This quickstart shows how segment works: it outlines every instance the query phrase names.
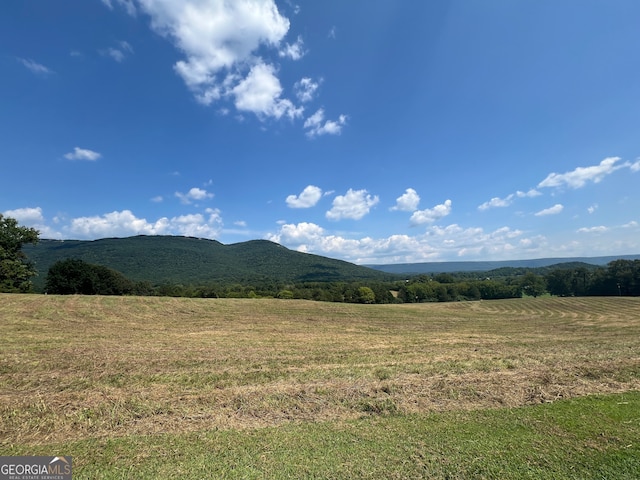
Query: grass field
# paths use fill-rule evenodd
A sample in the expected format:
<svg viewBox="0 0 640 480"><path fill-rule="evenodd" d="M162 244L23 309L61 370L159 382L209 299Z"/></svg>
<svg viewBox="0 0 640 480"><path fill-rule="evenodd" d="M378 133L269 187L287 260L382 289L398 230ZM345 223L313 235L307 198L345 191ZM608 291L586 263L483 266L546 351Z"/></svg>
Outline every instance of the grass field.
<svg viewBox="0 0 640 480"><path fill-rule="evenodd" d="M532 298L498 301L400 305L358 305L276 300L195 299L21 295L0 295L0 454L74 455L74 478L412 478L640 478L640 298Z"/></svg>

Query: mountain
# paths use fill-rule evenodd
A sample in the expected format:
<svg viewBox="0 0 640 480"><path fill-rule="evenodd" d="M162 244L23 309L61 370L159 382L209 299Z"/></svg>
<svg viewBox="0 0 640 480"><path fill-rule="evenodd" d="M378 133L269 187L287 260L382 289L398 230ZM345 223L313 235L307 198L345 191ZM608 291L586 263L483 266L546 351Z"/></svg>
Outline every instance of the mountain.
<svg viewBox="0 0 640 480"><path fill-rule="evenodd" d="M381 280L391 277L387 273L335 259L290 250L278 244L264 240L255 240L227 245L214 240L173 236L137 236L125 238L108 238L91 241L42 239L37 245L24 245L23 251L35 264L39 274L34 280L35 290L42 291L49 267L59 260L74 258L90 263L108 267L120 272L130 279L137 281L148 281L155 285L166 283L189 285L203 285L213 283L244 283L254 281L274 281L289 282L322 281Z"/></svg>
<svg viewBox="0 0 640 480"><path fill-rule="evenodd" d="M377 265L366 265L367 267L388 273L409 275L437 273L472 272L472 271L487 272L507 267L514 268L538 268L561 264L578 263L600 266L605 265L612 261L620 259L631 260L640 259L640 255L621 255L619 256L585 257L559 258L549 258L522 260L496 261L472 261L450 262L407 263L399 264Z"/></svg>

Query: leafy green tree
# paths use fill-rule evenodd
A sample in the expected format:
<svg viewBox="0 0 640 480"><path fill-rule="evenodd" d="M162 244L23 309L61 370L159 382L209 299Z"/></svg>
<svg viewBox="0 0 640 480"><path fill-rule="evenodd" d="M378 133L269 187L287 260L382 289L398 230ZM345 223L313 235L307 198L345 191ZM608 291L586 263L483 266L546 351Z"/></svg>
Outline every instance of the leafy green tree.
<svg viewBox="0 0 640 480"><path fill-rule="evenodd" d="M544 294L546 291L546 284L544 278L531 272L529 272L524 275L520 281L520 287L524 293L529 296L537 297Z"/></svg>
<svg viewBox="0 0 640 480"><path fill-rule="evenodd" d="M90 264L78 259L65 259L57 262L49 268L46 280L46 293L57 294L111 295L122 295L132 293L135 285L120 273L116 271L103 266Z"/></svg>
<svg viewBox="0 0 640 480"><path fill-rule="evenodd" d="M371 304L375 303L376 299L375 294L371 288L366 286L362 286L357 289L357 294L356 298L359 303Z"/></svg>
<svg viewBox="0 0 640 480"><path fill-rule="evenodd" d="M27 292L31 290L32 285L30 279L37 273L32 263L28 261L27 256L21 251L23 244L36 244L39 239L39 232L33 228L23 227L19 226L17 220L0 214L0 292Z"/></svg>

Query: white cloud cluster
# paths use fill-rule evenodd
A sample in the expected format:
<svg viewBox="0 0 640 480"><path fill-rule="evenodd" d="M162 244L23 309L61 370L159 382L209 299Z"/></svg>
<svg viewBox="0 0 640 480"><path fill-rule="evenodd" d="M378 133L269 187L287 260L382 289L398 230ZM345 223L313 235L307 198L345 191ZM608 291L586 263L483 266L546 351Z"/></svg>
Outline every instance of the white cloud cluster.
<svg viewBox="0 0 640 480"><path fill-rule="evenodd" d="M622 164L617 163L622 159L619 157L608 157L603 160L597 165L586 167L579 167L572 171L561 174L555 173L551 173L542 181L538 185L539 188L561 187L566 186L573 189L577 189L583 187L589 182L598 183L607 176L620 169L626 167L633 167L630 163L626 162Z"/></svg>
<svg viewBox="0 0 640 480"><path fill-rule="evenodd" d="M181 203L186 204L190 204L196 201L204 200L209 199L214 197L214 194L207 191L207 190L196 187L192 187L187 193L175 192L175 196L180 199Z"/></svg>
<svg viewBox="0 0 640 480"><path fill-rule="evenodd" d="M542 216L555 215L560 213L564 210L564 206L561 204L555 204L555 205L549 208L541 210L534 214L536 216Z"/></svg>
<svg viewBox="0 0 640 480"><path fill-rule="evenodd" d="M274 0L236 0L232 2L221 0L200 1L196 0L138 0L141 7L152 19L152 28L172 40L186 57L175 64L174 68L201 103L208 105L224 96L232 96L237 108L266 116L298 116L292 109L288 100L281 98L282 88L274 67L254 53L262 46L279 49L289 29L289 20L280 14ZM300 58L302 54L302 39L298 39L294 44L283 47L286 56Z"/></svg>
<svg viewBox="0 0 640 480"><path fill-rule="evenodd" d="M307 129L307 136L312 137L321 136L327 134L338 135L342 132L342 128L346 125L347 119L347 115L340 115L337 120L325 120L325 116L324 109L320 108L312 115L305 120L304 124L304 128Z"/></svg>
<svg viewBox="0 0 640 480"><path fill-rule="evenodd" d="M396 205L389 210L396 211L413 211L417 210L420 201L420 197L416 191L412 188L406 188L405 193L396 199Z"/></svg>
<svg viewBox="0 0 640 480"><path fill-rule="evenodd" d="M100 153L87 149L80 148L76 146L73 151L65 154L64 157L69 160L94 161L95 161L102 157Z"/></svg>
<svg viewBox="0 0 640 480"><path fill-rule="evenodd" d="M298 36L295 42L292 44L287 43L280 49L279 54L280 57L287 57L293 60L298 60L302 58L306 53L304 49L304 43L302 37Z"/></svg>
<svg viewBox="0 0 640 480"><path fill-rule="evenodd" d="M482 204L477 208L480 210L486 210L492 208L503 207L507 207L511 205L516 198L532 198L543 194L534 189L530 189L530 190L526 192L520 191L511 194L504 198L495 197L488 201Z"/></svg>
<svg viewBox="0 0 640 480"><path fill-rule="evenodd" d="M204 215L199 213L179 216L171 218L163 217L153 222L135 216L130 210L116 211L99 216L81 217L72 219L66 230L66 234L81 239L89 239L109 237L122 237L134 235L179 235L203 238L217 238L222 230L222 222L219 210L213 209L207 209Z"/></svg>
<svg viewBox="0 0 640 480"><path fill-rule="evenodd" d="M379 197L370 195L366 190L357 190L349 189L345 195L339 195L334 198L332 208L326 212L326 219L338 221L336 220L348 219L359 220L369 213L370 209L379 203Z"/></svg>
<svg viewBox="0 0 640 480"><path fill-rule="evenodd" d="M444 227L430 226L425 233L413 236L405 235L393 235L383 238L347 238L343 236L330 234L317 224L306 222L295 224L283 224L277 233L267 235L267 239L301 251L342 258L357 263L395 263L429 261L437 261L446 258L503 258L512 254L521 255L525 252L529 252L533 255L546 247L546 240L542 237L525 238L522 231L503 227L491 232L486 232L481 228L463 228L455 224Z"/></svg>
<svg viewBox="0 0 640 480"><path fill-rule="evenodd" d="M295 83L294 88L296 96L300 102L305 103L310 102L314 98L317 91L320 85L320 82L314 82L310 77L304 77L299 81Z"/></svg>
<svg viewBox="0 0 640 480"><path fill-rule="evenodd" d="M447 216L451 213L452 207L452 201L448 199L442 204L437 205L431 209L418 210L413 213L410 219L410 224L415 226L427 223L433 223L438 220Z"/></svg>
<svg viewBox="0 0 640 480"><path fill-rule="evenodd" d="M260 63L252 67L247 77L238 83L232 90L235 97L235 105L238 110L251 112L260 117L263 116L279 119L284 116L293 119L301 116L303 111L303 107L297 107L288 99L281 98L282 88L279 80L275 74L274 66Z"/></svg>
<svg viewBox="0 0 640 480"><path fill-rule="evenodd" d="M136 16L137 10L134 4L133 0L102 0L103 4L104 4L111 10L115 9L114 8L113 2L121 6L126 10L128 14L132 16Z"/></svg>
<svg viewBox="0 0 640 480"><path fill-rule="evenodd" d="M287 98L279 77L278 67L268 57L270 51L277 52L277 58L298 61L307 54L302 36L298 36L292 43L284 41L290 29L290 20L280 13L274 0L136 0L101 0L112 11L115 5L123 6L130 15L135 16L139 10L151 17L151 26L156 32L170 40L185 57L175 63L174 69L194 95L197 101L205 105L224 100L232 102L238 111L254 113L260 120L286 118L291 120L303 117L304 108ZM309 137L340 134L347 120L347 115L340 115L337 120L325 120L323 109L306 118L304 126ZM319 84L306 76L293 85L293 92L300 103L307 103L314 98ZM112 47L102 52L118 62L134 51L128 43L120 42L117 48ZM225 116L230 112L228 108L220 107L218 111Z"/></svg>
<svg viewBox="0 0 640 480"><path fill-rule="evenodd" d="M286 204L291 208L309 208L315 206L318 202L322 196L322 189L316 186L312 185L308 185L299 195L289 195L286 199Z"/></svg>
<svg viewBox="0 0 640 480"><path fill-rule="evenodd" d="M53 73L53 71L47 67L33 60L29 59L22 58L18 58L18 61L24 65L28 70L37 75L48 75Z"/></svg>
<svg viewBox="0 0 640 480"><path fill-rule="evenodd" d="M114 60L119 63L123 61L127 56L134 53L133 47L129 43L125 41L119 41L117 47L110 47L99 52L102 54L110 57Z"/></svg>

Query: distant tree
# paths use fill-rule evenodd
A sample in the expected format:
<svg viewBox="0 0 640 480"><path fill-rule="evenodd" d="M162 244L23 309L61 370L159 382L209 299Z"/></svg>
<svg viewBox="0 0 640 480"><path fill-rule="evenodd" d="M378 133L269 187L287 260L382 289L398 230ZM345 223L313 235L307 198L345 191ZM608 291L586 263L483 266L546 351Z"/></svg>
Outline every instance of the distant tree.
<svg viewBox="0 0 640 480"><path fill-rule="evenodd" d="M36 270L32 264L21 250L24 244L36 244L39 239L39 232L33 228L23 227L19 226L17 220L0 214L0 291L5 292L26 292L30 291L32 286L30 278L37 274Z"/></svg>
<svg viewBox="0 0 640 480"><path fill-rule="evenodd" d="M114 295L132 294L135 285L120 273L116 271L103 266L90 264L78 259L65 259L57 262L51 266L48 272L45 284L46 292L53 294Z"/></svg>
<svg viewBox="0 0 640 480"><path fill-rule="evenodd" d="M356 300L360 303L370 304L375 303L376 299L375 294L371 288L366 286L362 286L357 289Z"/></svg>
<svg viewBox="0 0 640 480"><path fill-rule="evenodd" d="M286 290L282 290L277 294L277 298L284 299L293 299L294 297L293 291L289 290L284 289Z"/></svg>
<svg viewBox="0 0 640 480"><path fill-rule="evenodd" d="M521 289L524 294L535 297L542 295L546 292L546 284L544 278L531 272L527 272L522 278L519 283Z"/></svg>

